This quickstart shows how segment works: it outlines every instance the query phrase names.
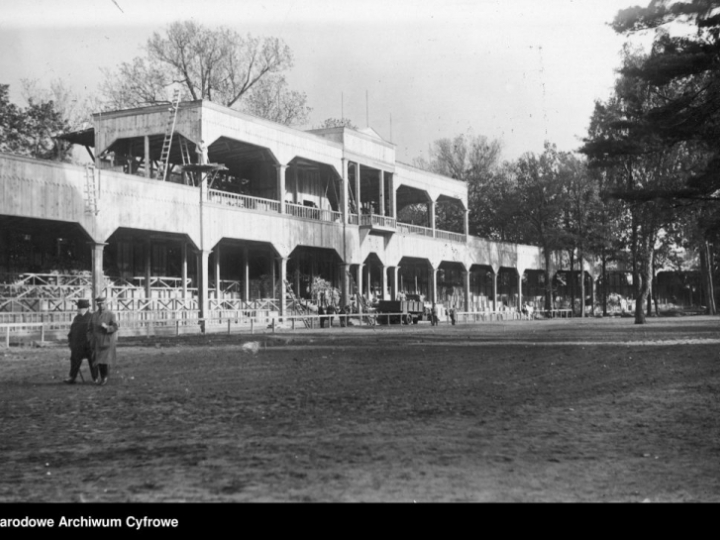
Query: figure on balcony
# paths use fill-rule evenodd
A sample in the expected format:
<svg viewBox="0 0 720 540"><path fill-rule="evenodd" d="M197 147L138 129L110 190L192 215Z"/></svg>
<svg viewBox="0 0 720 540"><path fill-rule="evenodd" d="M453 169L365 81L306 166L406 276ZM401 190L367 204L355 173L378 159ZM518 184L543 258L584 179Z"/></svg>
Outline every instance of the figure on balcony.
<svg viewBox="0 0 720 540"><path fill-rule="evenodd" d="M111 311L107 310L105 306L106 300L103 296L95 299L97 307L97 311L92 314L87 331L93 353L93 364L98 367L99 373L98 384L103 385L107 384L108 376L108 364L114 364L116 359L116 345L117 333L119 326L115 314Z"/></svg>
<svg viewBox="0 0 720 540"><path fill-rule="evenodd" d="M88 338L88 328L91 318L90 308L89 300L83 299L77 300L77 313L72 322L68 336L68 342L71 352L71 364L69 376L64 382L68 384L75 384L77 376L81 368L83 359L87 359L93 382L97 382L97 369L92 362L92 352Z"/></svg>
<svg viewBox="0 0 720 540"><path fill-rule="evenodd" d="M199 165L204 165L208 164L208 149L203 140L199 140L201 141L196 145L196 151L198 154Z"/></svg>

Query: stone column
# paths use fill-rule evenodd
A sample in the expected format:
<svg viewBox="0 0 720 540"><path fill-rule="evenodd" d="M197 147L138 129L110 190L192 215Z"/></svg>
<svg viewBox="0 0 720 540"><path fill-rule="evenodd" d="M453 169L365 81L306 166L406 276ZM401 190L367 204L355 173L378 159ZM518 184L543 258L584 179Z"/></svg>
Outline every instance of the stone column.
<svg viewBox="0 0 720 540"><path fill-rule="evenodd" d="M91 258L92 268L92 277L91 281L92 291L92 301L93 309L95 309L95 299L103 295L105 286L105 282L103 270L103 255L104 247L109 244L103 243L92 243L92 254ZM107 302L111 302L111 298L107 298Z"/></svg>
<svg viewBox="0 0 720 540"><path fill-rule="evenodd" d="M285 214L285 181L287 165L276 165L277 177L277 188L278 198L280 205L280 214Z"/></svg>
<svg viewBox="0 0 720 540"><path fill-rule="evenodd" d="M437 290L437 280L438 270L439 270L430 265L432 278L431 283L431 288L430 292L431 296L431 301L437 303L438 299Z"/></svg>
<svg viewBox="0 0 720 540"><path fill-rule="evenodd" d="M464 233L467 237L469 234L469 209L465 209L464 212Z"/></svg>

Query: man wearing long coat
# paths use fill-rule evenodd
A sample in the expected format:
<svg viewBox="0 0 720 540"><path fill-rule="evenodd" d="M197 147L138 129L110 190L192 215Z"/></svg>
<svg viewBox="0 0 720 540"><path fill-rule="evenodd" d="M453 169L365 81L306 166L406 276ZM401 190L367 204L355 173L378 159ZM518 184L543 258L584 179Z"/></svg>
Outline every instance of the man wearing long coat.
<svg viewBox="0 0 720 540"><path fill-rule="evenodd" d="M88 328L91 318L91 314L89 311L90 304L88 299L79 299L77 303L78 312L72 322L68 336L68 344L71 350L71 364L69 376L64 382L68 384L74 384L81 367L83 359L87 359L93 381L97 381L98 372L97 368L92 361L92 352L88 338Z"/></svg>
<svg viewBox="0 0 720 540"><path fill-rule="evenodd" d="M114 363L116 358L116 345L117 333L119 326L117 322L115 314L105 308L105 297L96 298L97 311L92 314L88 328L88 338L90 342L93 353L93 362L98 367L100 376L98 380L98 384L103 385L107 384L108 376L108 364Z"/></svg>

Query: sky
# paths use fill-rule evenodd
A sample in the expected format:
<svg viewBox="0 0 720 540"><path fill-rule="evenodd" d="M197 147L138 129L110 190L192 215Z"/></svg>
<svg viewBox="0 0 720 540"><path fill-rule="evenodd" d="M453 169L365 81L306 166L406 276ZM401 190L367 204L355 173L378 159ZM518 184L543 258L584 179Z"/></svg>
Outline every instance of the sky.
<svg viewBox="0 0 720 540"><path fill-rule="evenodd" d="M192 20L211 27L226 26L240 33L282 38L294 53L294 66L286 75L292 89L305 92L312 111L307 129L317 126L327 118L345 116L361 129L368 125L396 146L397 160L410 164L415 157L426 157L433 141L463 134L497 139L503 142L503 159L515 159L526 152L542 153L544 141L555 143L560 151L576 151L587 129L595 100L606 100L611 94L625 38L608 27L618 10L648 2L643 0L145 0L0 0L0 84L10 84L10 99L21 105L20 79L31 79L48 88L51 81L59 78L78 93L95 93L102 78L101 68L112 69L143 54L143 46L151 35L177 20Z"/></svg>

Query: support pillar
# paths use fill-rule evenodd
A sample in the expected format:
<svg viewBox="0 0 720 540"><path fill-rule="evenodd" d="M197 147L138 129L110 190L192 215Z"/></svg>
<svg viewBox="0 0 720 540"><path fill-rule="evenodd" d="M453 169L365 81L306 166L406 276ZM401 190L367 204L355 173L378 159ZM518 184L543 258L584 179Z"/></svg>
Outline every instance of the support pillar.
<svg viewBox="0 0 720 540"><path fill-rule="evenodd" d="M399 266L391 267L393 272L392 287L392 296L391 300L397 300L399 292L399 283L398 279L399 273Z"/></svg>
<svg viewBox="0 0 720 540"><path fill-rule="evenodd" d="M182 257L181 266L182 295L183 300L187 300L187 285L188 271L187 248L187 242L183 241L181 243L181 259ZM185 304L183 304L183 309L185 308Z"/></svg>
<svg viewBox="0 0 720 540"><path fill-rule="evenodd" d="M147 301L151 301L151 286L152 268L151 264L152 260L152 245L150 240L146 240L144 247L145 254L144 277L144 281L145 297Z"/></svg>
<svg viewBox="0 0 720 540"><path fill-rule="evenodd" d="M435 237L436 235L436 219L435 221L436 202L432 199L427 206L430 223L429 225L432 230L432 236Z"/></svg>
<svg viewBox="0 0 720 540"><path fill-rule="evenodd" d="M394 178L394 174L390 174L389 183L389 189L391 212L391 218L397 219L396 195L395 188Z"/></svg>
<svg viewBox="0 0 720 540"><path fill-rule="evenodd" d="M356 284L357 288L356 295L356 300L359 308L360 306L360 297L362 296L363 282L363 269L364 265L359 263L357 267Z"/></svg>
<svg viewBox="0 0 720 540"><path fill-rule="evenodd" d="M464 212L464 233L467 237L469 234L469 209L465 209Z"/></svg>
<svg viewBox="0 0 720 540"><path fill-rule="evenodd" d="M280 274L280 281L284 284L287 278L287 264L288 258L280 257L277 260L279 264ZM282 317L286 316L287 312L287 298L284 289L280 292L280 316Z"/></svg>
<svg viewBox="0 0 720 540"><path fill-rule="evenodd" d="M103 255L104 247L109 244L103 243L92 243L92 254L91 258L92 266L92 301L93 309L95 309L95 299L103 295L105 285L103 269ZM112 299L108 298L108 302Z"/></svg>
<svg viewBox="0 0 720 540"><path fill-rule="evenodd" d="M370 298L372 294L372 289L371 268L372 268L371 264L367 264L366 267L367 272L366 273L366 294L364 295L366 299Z"/></svg>
<svg viewBox="0 0 720 540"><path fill-rule="evenodd" d="M381 265L381 271L382 275L381 282L381 295L380 300L388 300L387 296L388 282L387 274L388 268Z"/></svg>
<svg viewBox="0 0 720 540"><path fill-rule="evenodd" d="M463 272L464 294L464 303L465 301L464 311L469 312L471 311L470 306L471 305L470 300L470 279L471 275L470 271Z"/></svg>
<svg viewBox="0 0 720 540"><path fill-rule="evenodd" d="M350 296L349 285L350 281L349 277L350 269L350 264L344 263L340 263L341 283L341 303L343 308L349 305L349 300Z"/></svg>
<svg viewBox="0 0 720 540"><path fill-rule="evenodd" d="M492 286L493 292L493 311L497 312L498 308L498 280L499 268L497 272L493 270L493 288Z"/></svg>
<svg viewBox="0 0 720 540"><path fill-rule="evenodd" d="M360 163L354 163L355 171L355 194L357 211L358 219L358 224L362 224L361 223L360 217L362 213L361 203L360 180Z"/></svg>
<svg viewBox="0 0 720 540"><path fill-rule="evenodd" d="M380 180L379 193L379 215L384 216L386 215L385 208L385 171L380 170L379 173Z"/></svg>
<svg viewBox="0 0 720 540"><path fill-rule="evenodd" d="M285 185L287 165L276 165L277 177L277 190L280 210L279 211L280 215L285 213L285 195L286 189Z"/></svg>
<svg viewBox="0 0 720 540"><path fill-rule="evenodd" d="M215 297L219 308L221 297L221 281L220 277L221 273L220 258L221 253L220 250L220 244L218 244L213 251L214 255L214 265Z"/></svg>
<svg viewBox="0 0 720 540"><path fill-rule="evenodd" d="M246 245L243 249L243 285L244 283L243 292L243 300L248 303L250 300L249 296L250 292L250 277L249 254L249 250Z"/></svg>
<svg viewBox="0 0 720 540"><path fill-rule="evenodd" d="M431 266L431 276L432 276L430 293L431 297L431 301L437 303L438 299L437 290L437 283L438 269Z"/></svg>
<svg viewBox="0 0 720 540"><path fill-rule="evenodd" d="M349 164L347 159L343 158L342 161L342 193L341 208L343 223L347 223L349 210L348 209L348 199L349 195L348 190L348 177L349 179L348 170Z"/></svg>
<svg viewBox="0 0 720 540"><path fill-rule="evenodd" d="M209 270L208 268L209 258L211 251L209 250L199 250L197 254L198 260L198 305L200 316L200 318L209 318L211 314L209 308Z"/></svg>
<svg viewBox="0 0 720 540"><path fill-rule="evenodd" d="M519 269L517 270L518 276L518 291L517 308L520 313L522 310L522 279L524 272Z"/></svg>
<svg viewBox="0 0 720 540"><path fill-rule="evenodd" d="M150 156L150 145L149 136L145 135L144 138L144 154L145 176L148 179L152 177L151 163Z"/></svg>

